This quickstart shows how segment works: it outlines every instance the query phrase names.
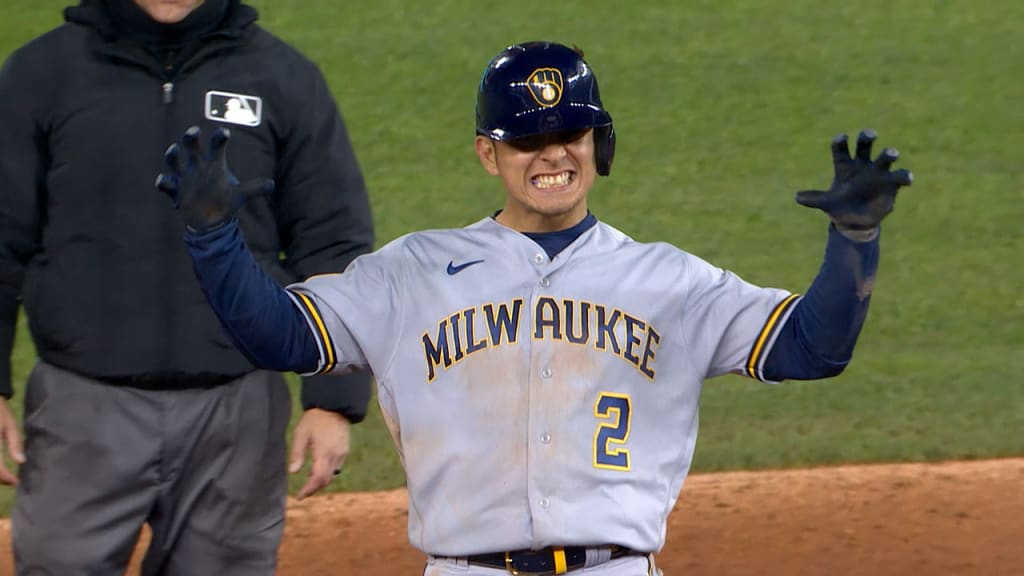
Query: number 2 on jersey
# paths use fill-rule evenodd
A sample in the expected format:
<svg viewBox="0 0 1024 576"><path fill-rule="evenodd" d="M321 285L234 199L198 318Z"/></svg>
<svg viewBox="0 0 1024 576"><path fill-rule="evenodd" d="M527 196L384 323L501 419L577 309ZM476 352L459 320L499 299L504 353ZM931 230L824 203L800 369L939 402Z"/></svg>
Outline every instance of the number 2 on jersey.
<svg viewBox="0 0 1024 576"><path fill-rule="evenodd" d="M599 419L606 420L598 425L594 438L594 466L598 468L625 471L630 470L629 452L624 446L630 430L631 405L629 396L624 394L616 394L604 392L600 394L595 404L595 416Z"/></svg>

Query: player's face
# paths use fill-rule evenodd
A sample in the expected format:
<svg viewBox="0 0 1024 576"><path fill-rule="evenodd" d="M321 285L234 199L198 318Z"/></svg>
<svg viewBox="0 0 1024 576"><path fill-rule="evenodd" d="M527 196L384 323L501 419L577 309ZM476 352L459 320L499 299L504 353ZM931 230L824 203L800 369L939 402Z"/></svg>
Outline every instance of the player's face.
<svg viewBox="0 0 1024 576"><path fill-rule="evenodd" d="M181 21L204 2L204 0L134 0L136 4L142 8L153 20L165 24L173 24Z"/></svg>
<svg viewBox="0 0 1024 576"><path fill-rule="evenodd" d="M507 142L497 142L483 136L477 136L475 147L482 164L490 174L501 177L507 192L505 206L497 219L504 225L523 232L545 232L566 229L580 222L587 214L586 196L596 177L594 154L593 129L579 131L551 133Z"/></svg>

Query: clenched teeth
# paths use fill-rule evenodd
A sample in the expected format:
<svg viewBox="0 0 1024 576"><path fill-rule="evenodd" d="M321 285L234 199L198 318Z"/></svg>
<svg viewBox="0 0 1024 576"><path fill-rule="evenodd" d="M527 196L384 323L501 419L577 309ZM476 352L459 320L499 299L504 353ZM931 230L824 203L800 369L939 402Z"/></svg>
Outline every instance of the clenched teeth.
<svg viewBox="0 0 1024 576"><path fill-rule="evenodd" d="M533 177L532 181L535 186L542 189L564 186L568 184L572 179L572 174L570 170L553 175L540 175Z"/></svg>

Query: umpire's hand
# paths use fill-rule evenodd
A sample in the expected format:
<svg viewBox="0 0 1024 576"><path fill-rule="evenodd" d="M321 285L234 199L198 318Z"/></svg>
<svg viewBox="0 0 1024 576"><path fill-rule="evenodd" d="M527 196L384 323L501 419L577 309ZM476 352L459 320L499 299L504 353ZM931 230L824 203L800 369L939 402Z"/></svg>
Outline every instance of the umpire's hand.
<svg viewBox="0 0 1024 576"><path fill-rule="evenodd" d="M267 179L256 179L241 184L227 165L226 152L231 133L223 127L216 128L210 138L209 149L204 155L200 141L201 132L199 127L193 126L182 136L180 144L172 144L165 153L165 171L157 176L156 187L169 196L179 210L186 225L192 231L201 233L218 227L232 218L250 196L272 192L274 188L274 181Z"/></svg>
<svg viewBox="0 0 1024 576"><path fill-rule="evenodd" d="M11 458L19 465L25 462L22 442L16 419L10 409L6 398L0 397L0 440ZM17 476L11 471L7 469L3 456L3 449L0 449L0 484L17 485Z"/></svg>
<svg viewBox="0 0 1024 576"><path fill-rule="evenodd" d="M858 136L855 158L850 156L846 134L841 134L832 141L834 179L828 191L814 190L798 192L795 200L802 205L819 209L829 214L838 229L846 231L872 231L893 209L896 195L900 187L911 185L913 175L906 169L890 171L891 166L899 156L898 152L891 148L884 149L875 161L871 161L871 148L877 136L874 130L864 129Z"/></svg>
<svg viewBox="0 0 1024 576"><path fill-rule="evenodd" d="M306 482L295 495L300 500L317 492L329 484L340 472L349 450L350 442L350 422L342 415L334 412L317 408L312 408L305 411L294 431L293 436L289 471L294 474L301 470L307 451L312 453L312 466Z"/></svg>

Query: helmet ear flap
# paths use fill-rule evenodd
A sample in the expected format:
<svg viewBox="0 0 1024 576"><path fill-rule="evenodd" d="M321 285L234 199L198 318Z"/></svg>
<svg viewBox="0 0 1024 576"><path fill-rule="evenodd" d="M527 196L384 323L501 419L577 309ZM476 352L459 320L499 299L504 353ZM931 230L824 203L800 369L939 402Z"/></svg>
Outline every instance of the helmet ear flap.
<svg viewBox="0 0 1024 576"><path fill-rule="evenodd" d="M613 126L609 124L605 126L594 127L594 138L596 172L603 177L609 175L615 152L615 142L616 138Z"/></svg>

